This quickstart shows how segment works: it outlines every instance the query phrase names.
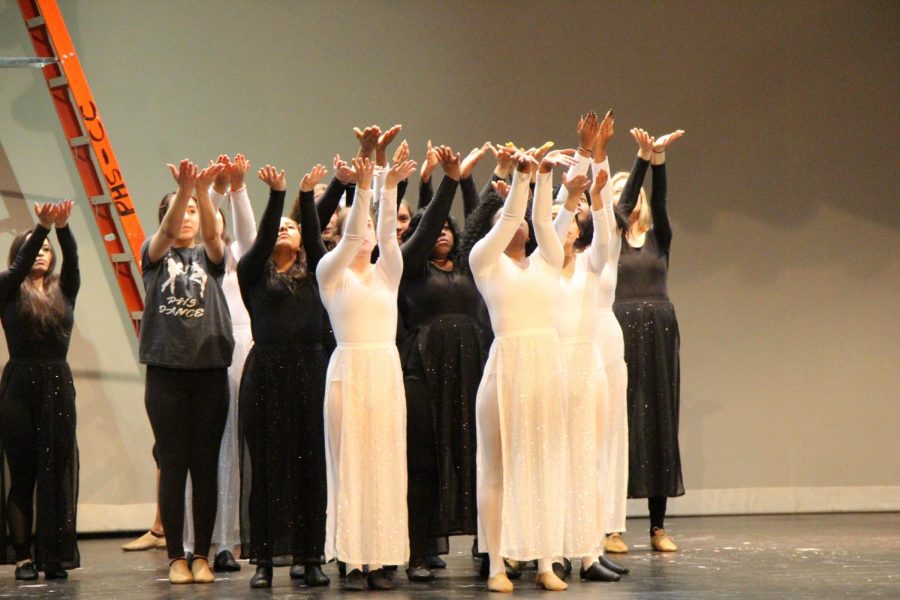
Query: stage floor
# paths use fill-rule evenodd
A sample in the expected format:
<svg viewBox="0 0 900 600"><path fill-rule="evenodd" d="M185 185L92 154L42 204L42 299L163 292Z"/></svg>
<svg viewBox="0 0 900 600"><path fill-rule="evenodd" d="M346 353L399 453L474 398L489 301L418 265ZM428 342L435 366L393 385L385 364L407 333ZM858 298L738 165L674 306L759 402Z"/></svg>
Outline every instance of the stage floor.
<svg viewBox="0 0 900 600"><path fill-rule="evenodd" d="M681 549L677 553L665 555L649 551L646 519L629 519L627 539L632 552L613 558L632 570L620 583L583 583L574 578L562 599L606 598L786 598L900 598L900 514L877 514L671 518L666 525ZM287 569L276 569L272 590L250 590L248 581L254 569L244 561L242 572L222 576L212 585L171 586L167 581L167 561L163 551L124 553L118 547L126 539L90 539L80 541L83 568L71 572L67 582L15 583L11 566L0 567L0 598L167 599L194 598L332 598L342 595L335 565L325 566L333 585L311 590L289 580ZM385 600L404 598L438 598L457 599L489 596L470 556L471 538L453 538L447 569L432 584L411 584L401 569L396 577L397 590L376 594ZM534 571L527 571L516 584L516 598L550 594L534 588Z"/></svg>

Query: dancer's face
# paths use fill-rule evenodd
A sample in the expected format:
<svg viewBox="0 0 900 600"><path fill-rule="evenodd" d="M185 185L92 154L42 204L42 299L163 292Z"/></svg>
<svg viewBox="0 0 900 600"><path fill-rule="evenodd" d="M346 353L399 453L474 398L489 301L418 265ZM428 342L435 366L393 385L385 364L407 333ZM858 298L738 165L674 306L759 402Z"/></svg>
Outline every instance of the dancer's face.
<svg viewBox="0 0 900 600"><path fill-rule="evenodd" d="M338 213L336 212L332 214L332 215L323 232L322 233L322 237L324 241L329 241L336 235L337 229Z"/></svg>
<svg viewBox="0 0 900 600"><path fill-rule="evenodd" d="M402 240L403 235L409 226L411 215L408 207L405 202L401 202L398 207L397 216L397 235L398 241Z"/></svg>
<svg viewBox="0 0 900 600"><path fill-rule="evenodd" d="M452 229L450 227L449 222L445 222L442 231L435 244L432 254L433 258L442 259L446 258L452 251L454 246L455 240Z"/></svg>
<svg viewBox="0 0 900 600"><path fill-rule="evenodd" d="M182 226L178 238L179 242L190 242L194 240L199 231L199 217L198 206L196 200L192 198L187 205L182 222Z"/></svg>
<svg viewBox="0 0 900 600"><path fill-rule="evenodd" d="M34 277L43 277L48 271L53 259L53 250L48 240L45 240L30 270L29 276ZM29 234L26 239L26 240L31 237Z"/></svg>
<svg viewBox="0 0 900 600"><path fill-rule="evenodd" d="M375 247L377 242L374 223L370 216L367 221L367 227L363 243L358 253L359 254L371 255L371 254Z"/></svg>
<svg viewBox="0 0 900 600"><path fill-rule="evenodd" d="M276 248L283 248L295 253L299 250L301 242L301 236L299 228L296 222L291 219L286 217L282 217L276 243Z"/></svg>

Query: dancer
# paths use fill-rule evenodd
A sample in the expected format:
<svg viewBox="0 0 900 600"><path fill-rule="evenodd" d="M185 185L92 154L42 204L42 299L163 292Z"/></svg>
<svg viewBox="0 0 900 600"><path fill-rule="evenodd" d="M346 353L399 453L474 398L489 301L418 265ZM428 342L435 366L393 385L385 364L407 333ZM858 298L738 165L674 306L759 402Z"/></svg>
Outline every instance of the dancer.
<svg viewBox="0 0 900 600"><path fill-rule="evenodd" d="M397 325L397 293L403 269L402 257L396 236L396 185L417 167L413 161L395 164L386 175L376 234L369 213L372 192L373 164L366 158L354 158L354 168L358 176L357 194L339 244L318 263L317 276L323 301L329 313L338 345L331 357L326 378L325 409L328 487L328 505L325 554L347 563L348 574L343 587L350 590L393 588L382 566L403 564L408 557L406 448L405 444L406 412L402 373L395 341ZM380 254L376 264L371 264L371 254L377 238ZM364 579L361 566L369 564L368 578Z"/></svg>
<svg viewBox="0 0 900 600"><path fill-rule="evenodd" d="M326 486L322 399L324 395L325 358L321 342L323 309L313 273L324 252L312 191L327 170L319 164L301 180L302 236L296 222L282 216L285 195L285 174L268 165L259 171L259 178L271 187L269 200L260 223L258 236L237 267L242 296L251 316L254 344L247 361L240 392L241 435L250 460L242 463L243 490L249 492L247 518L242 527L244 546L258 569L250 582L251 587L271 587L273 562L282 557L290 557L294 565L303 566L305 583L310 586L328 585L329 579L320 568L325 536Z"/></svg>
<svg viewBox="0 0 900 600"><path fill-rule="evenodd" d="M238 395L244 364L253 342L250 325L250 319L241 297L236 270L237 262L248 251L256 236L256 225L244 180L251 163L241 154L237 154L233 161L226 155L220 155L217 162L225 166L214 181L210 197L217 214L216 229L225 244L226 266L222 287L231 317L233 337L235 342L231 364L228 368L229 394L228 414L220 448L218 468L218 498L215 524L211 541L217 551L213 565L215 572L233 572L242 569L234 556L240 544L239 518L240 498L238 423ZM184 545L188 557L194 553L191 485L186 490ZM234 241L227 235L224 214L220 209L226 202L231 208Z"/></svg>
<svg viewBox="0 0 900 600"><path fill-rule="evenodd" d="M216 215L207 192L213 180L226 167L217 163L201 171L188 160L183 160L178 167L168 165L178 185L177 193L166 195L160 203L160 228L142 245L142 273L147 296L141 328L140 361L147 365L145 404L157 444L160 472L159 505L166 533L167 550L170 563L169 577L172 584L215 581L208 564L209 547L215 520L218 489L217 470L220 445L228 411L228 389L227 368L231 362L234 345L230 318L221 283L225 270L225 247L216 229ZM191 475L195 548L194 559L189 569L185 556L182 537L185 502L185 483L189 471ZM197 245L195 241L198 230L204 245Z"/></svg>
<svg viewBox="0 0 900 600"><path fill-rule="evenodd" d="M678 439L679 401L679 330L674 308L668 297L667 279L672 232L666 209L665 150L684 133L679 130L656 139L640 129L632 129L632 135L640 146L635 169L637 175L632 183L637 189L648 164L653 164L653 188L649 205L641 194L622 195L618 207L622 227L622 240L614 312L622 327L628 376L629 477L628 496L632 498L648 498L651 542L654 551L673 552L678 548L663 528L667 498L684 495Z"/></svg>
<svg viewBox="0 0 900 600"><path fill-rule="evenodd" d="M552 166L573 164L571 158L558 153L541 156L542 149L530 155L516 152L516 170L509 195L490 232L475 245L468 260L477 285L487 305L495 337L477 394L478 480L479 544L490 556L489 591L511 592L514 587L506 575L502 556L517 560L539 559L537 584L547 590L564 590L568 586L552 572L552 558L563 554L566 475L558 466L566 464L564 408L560 394L559 353L555 306L564 251L553 229L550 215ZM540 164L532 216L539 249L529 257L524 254L528 233L524 219L530 174Z"/></svg>
<svg viewBox="0 0 900 600"><path fill-rule="evenodd" d="M38 226L17 235L10 248L8 269L0 274L0 314L10 356L0 379L0 434L10 473L10 492L0 512L1 538L5 538L8 528L16 565L15 580L34 581L43 570L47 579L65 579L67 570L80 567L80 557L76 539L76 514L78 490L78 450L76 436L75 390L72 375L66 359L74 322L74 305L80 285L77 245L67 224L74 202L66 200L56 205L51 203L35 204ZM57 256L47 237L54 224L62 253L62 264L59 276L54 274ZM5 562L12 562L6 554L7 540L2 539Z"/></svg>

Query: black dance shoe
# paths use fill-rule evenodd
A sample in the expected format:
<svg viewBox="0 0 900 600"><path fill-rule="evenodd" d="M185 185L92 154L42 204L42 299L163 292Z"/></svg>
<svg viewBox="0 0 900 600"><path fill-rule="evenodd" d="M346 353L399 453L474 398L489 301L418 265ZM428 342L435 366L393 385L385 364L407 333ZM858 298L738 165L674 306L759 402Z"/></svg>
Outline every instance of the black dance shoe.
<svg viewBox="0 0 900 600"><path fill-rule="evenodd" d="M270 588L272 584L273 568L271 565L258 565L255 573L250 580L250 588Z"/></svg>
<svg viewBox="0 0 900 600"><path fill-rule="evenodd" d="M343 591L366 591L366 578L360 569L352 569L346 576L341 587Z"/></svg>
<svg viewBox="0 0 900 600"><path fill-rule="evenodd" d="M561 581L565 581L566 577L566 570L563 563L557 562L552 562L552 571L556 577L560 579Z"/></svg>
<svg viewBox="0 0 900 600"><path fill-rule="evenodd" d="M38 579L38 572L36 567L33 562L29 562L15 568L15 579L21 581L33 581Z"/></svg>
<svg viewBox="0 0 900 600"><path fill-rule="evenodd" d="M621 579L619 575L608 569L601 566L599 562L594 562L589 569L585 570L582 566L580 570L580 576L582 580L606 582L616 582Z"/></svg>
<svg viewBox="0 0 900 600"><path fill-rule="evenodd" d="M425 557L425 566L429 569L447 569L447 563L438 555L431 555Z"/></svg>
<svg viewBox="0 0 900 600"><path fill-rule="evenodd" d="M347 577L347 574L346 563L342 561L336 561L337 563L339 573L339 577L343 579Z"/></svg>
<svg viewBox="0 0 900 600"><path fill-rule="evenodd" d="M241 570L241 566L235 559L231 551L225 550L218 553L215 558L213 566L214 571L219 572L236 572Z"/></svg>
<svg viewBox="0 0 900 600"><path fill-rule="evenodd" d="M386 573L384 568L380 568L369 572L367 578L368 588L371 590L390 590L394 588L391 577Z"/></svg>
<svg viewBox="0 0 900 600"><path fill-rule="evenodd" d="M524 565L523 561L519 561L504 559L505 566L508 579L513 580L517 580L521 578Z"/></svg>
<svg viewBox="0 0 900 600"><path fill-rule="evenodd" d="M405 571L410 582L426 582L434 580L435 576L433 572L426 567L426 559L411 559L408 567Z"/></svg>
<svg viewBox="0 0 900 600"><path fill-rule="evenodd" d="M631 571L629 569L618 564L610 560L605 556L599 556L599 562L601 566L611 571L620 575L624 575L629 573Z"/></svg>
<svg viewBox="0 0 900 600"><path fill-rule="evenodd" d="M64 569L58 564L47 564L44 570L45 578L50 580L61 579L68 579L68 572Z"/></svg>
<svg viewBox="0 0 900 600"><path fill-rule="evenodd" d="M324 573L320 564L314 562L310 562L305 565L304 581L306 585L310 587L315 587L326 586L330 584L330 578Z"/></svg>
<svg viewBox="0 0 900 600"><path fill-rule="evenodd" d="M305 580L305 567L303 564L295 563L291 565L289 573L291 579L296 580Z"/></svg>

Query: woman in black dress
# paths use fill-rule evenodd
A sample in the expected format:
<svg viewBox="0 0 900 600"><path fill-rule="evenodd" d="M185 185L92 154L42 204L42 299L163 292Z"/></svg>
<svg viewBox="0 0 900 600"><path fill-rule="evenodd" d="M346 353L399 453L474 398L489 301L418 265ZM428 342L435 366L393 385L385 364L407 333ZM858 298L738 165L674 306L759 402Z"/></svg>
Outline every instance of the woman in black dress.
<svg viewBox="0 0 900 600"><path fill-rule="evenodd" d="M242 545L244 553L258 566L250 587L271 587L273 564L290 560L295 566L303 565L305 583L310 586L328 585L329 579L320 568L325 538L326 488L323 406L326 360L322 344L323 308L315 278L315 268L325 252L313 195L315 185L327 171L319 164L301 182L299 205L302 234L294 220L282 217L285 195L284 172L267 165L258 176L271 187L268 203L261 219L255 243L239 262L237 271L242 297L250 315L254 345L247 359L240 390L240 424L242 444L250 456L242 461ZM292 568L292 577L299 578L299 569Z"/></svg>
<svg viewBox="0 0 900 600"><path fill-rule="evenodd" d="M445 174L437 192L425 208L414 216L401 247L404 269L399 302L402 319L408 331L401 349L407 404L408 492L410 559L407 575L411 581L428 581L434 577L425 560L434 550L434 539L452 535L471 535L477 532L474 401L486 357L485 333L477 320L479 296L472 279L459 259L460 233L449 214L460 176L460 158L447 147L436 149ZM474 162L467 166L468 177Z"/></svg>
<svg viewBox="0 0 900 600"><path fill-rule="evenodd" d="M672 232L666 209L665 148L682 135L683 131L675 131L656 140L640 129L631 131L640 148L631 183L637 191L649 162L652 166L652 195L648 206L642 195L622 193L617 208L623 239L619 263L614 311L622 327L628 376L627 399L629 434L629 473L628 496L632 498L648 498L651 526L651 543L655 551L673 552L678 548L664 530L664 520L667 498L684 495L678 439L680 376L679 353L679 330L674 308L668 296L667 280Z"/></svg>
<svg viewBox="0 0 900 600"><path fill-rule="evenodd" d="M41 569L48 580L67 578L67 569L79 568L80 560L76 539L76 514L78 487L78 451L76 437L75 387L66 357L74 321L74 305L80 282L76 243L67 224L74 201L68 200L56 205L48 203L34 206L40 223L33 230L20 233L14 240L10 249L8 269L0 274L0 313L10 355L0 381L0 434L10 471L10 497L0 500L0 538L5 538L8 529L10 540L2 539L3 562L16 562L15 579L36 580ZM54 223L63 258L60 274L55 276L56 253L46 238ZM35 508L37 513L36 530L32 533Z"/></svg>

